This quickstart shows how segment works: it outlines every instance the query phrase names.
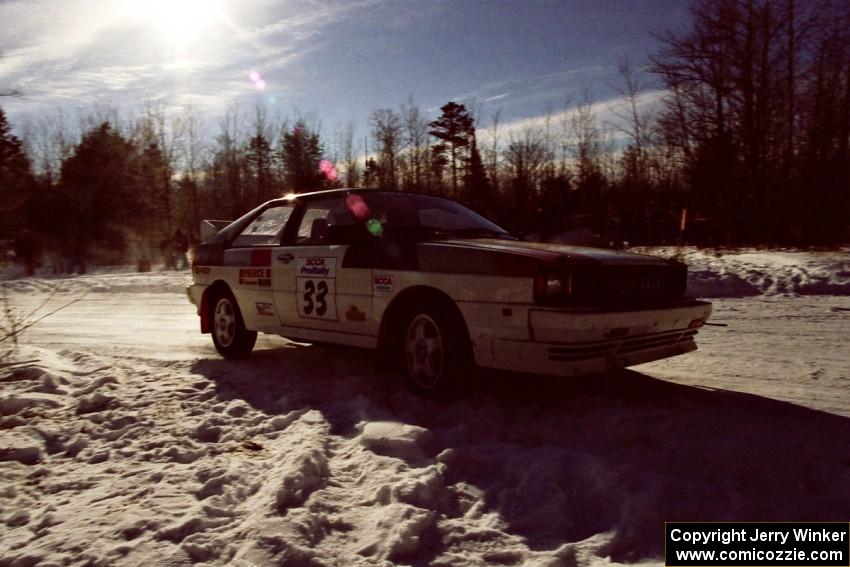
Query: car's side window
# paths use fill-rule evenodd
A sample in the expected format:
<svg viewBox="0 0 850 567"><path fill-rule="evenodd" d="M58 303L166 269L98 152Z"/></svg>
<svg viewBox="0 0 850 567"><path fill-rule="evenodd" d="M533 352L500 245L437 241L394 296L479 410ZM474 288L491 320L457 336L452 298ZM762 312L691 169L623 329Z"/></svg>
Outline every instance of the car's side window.
<svg viewBox="0 0 850 567"><path fill-rule="evenodd" d="M342 199L325 199L310 203L306 206L297 231L296 244L309 245L319 245L327 242L327 230L329 226L338 225L349 225L354 224L354 220L346 207Z"/></svg>
<svg viewBox="0 0 850 567"><path fill-rule="evenodd" d="M280 244L281 235L286 224L294 209L293 205L282 205L268 208L264 211L245 228L232 242L233 247L276 245Z"/></svg>
<svg viewBox="0 0 850 567"><path fill-rule="evenodd" d="M427 227L442 230L452 230L463 227L463 219L456 214L450 211L441 209L429 209L423 208L418 211L419 219L419 225Z"/></svg>

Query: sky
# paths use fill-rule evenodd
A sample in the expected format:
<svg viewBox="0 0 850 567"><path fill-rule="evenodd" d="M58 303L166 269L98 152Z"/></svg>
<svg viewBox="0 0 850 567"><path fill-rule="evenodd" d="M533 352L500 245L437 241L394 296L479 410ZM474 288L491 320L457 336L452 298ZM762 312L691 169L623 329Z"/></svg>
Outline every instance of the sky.
<svg viewBox="0 0 850 567"><path fill-rule="evenodd" d="M316 115L325 131L353 121L362 137L367 131L369 113L380 108L397 108L412 95L429 117L437 117L440 106L453 99L474 106L482 128L498 110L502 124L517 124L582 101L586 93L602 106L616 97L617 63L626 56L639 65L660 46L655 34L685 29L689 20L686 0L343 0L0 0L0 90L15 89L21 96L0 98L13 123L59 109L84 111L98 105L134 110L153 100L175 109L191 104L208 117L220 116L229 105L249 108L259 101L279 115ZM647 90L653 91L652 76L646 75Z"/></svg>

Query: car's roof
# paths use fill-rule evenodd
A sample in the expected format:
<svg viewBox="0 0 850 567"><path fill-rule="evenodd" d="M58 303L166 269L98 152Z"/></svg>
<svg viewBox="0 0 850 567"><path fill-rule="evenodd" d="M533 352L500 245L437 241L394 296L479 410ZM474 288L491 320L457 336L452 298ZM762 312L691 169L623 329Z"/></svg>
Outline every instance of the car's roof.
<svg viewBox="0 0 850 567"><path fill-rule="evenodd" d="M274 199L268 202L289 202L306 198L311 199L319 197L332 197L338 195L343 195L353 193L379 193L399 195L421 196L452 200L445 197L418 192L371 188L352 188L341 188L299 193L290 193L280 198Z"/></svg>
<svg viewBox="0 0 850 567"><path fill-rule="evenodd" d="M332 189L299 193L291 193L282 197L283 200L291 201L292 200L308 197L310 198L318 196L333 196L339 194L349 193L353 191L359 191L364 189L352 188L335 188L337 189ZM366 189L367 190L375 190L373 189Z"/></svg>

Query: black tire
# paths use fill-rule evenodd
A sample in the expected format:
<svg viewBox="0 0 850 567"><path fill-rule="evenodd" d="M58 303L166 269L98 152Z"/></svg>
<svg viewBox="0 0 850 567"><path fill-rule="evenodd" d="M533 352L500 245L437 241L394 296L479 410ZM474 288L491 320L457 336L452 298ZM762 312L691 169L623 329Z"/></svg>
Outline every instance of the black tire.
<svg viewBox="0 0 850 567"><path fill-rule="evenodd" d="M419 304L414 308L408 310L401 329L401 367L406 379L408 387L417 394L432 397L444 397L461 392L462 383L461 379L472 366L471 348L465 325L460 315L443 302L427 301Z"/></svg>
<svg viewBox="0 0 850 567"><path fill-rule="evenodd" d="M232 294L228 291L222 291L214 296L211 305L212 339L217 350L225 359L244 359L250 356L257 338L257 332L246 329L236 301Z"/></svg>

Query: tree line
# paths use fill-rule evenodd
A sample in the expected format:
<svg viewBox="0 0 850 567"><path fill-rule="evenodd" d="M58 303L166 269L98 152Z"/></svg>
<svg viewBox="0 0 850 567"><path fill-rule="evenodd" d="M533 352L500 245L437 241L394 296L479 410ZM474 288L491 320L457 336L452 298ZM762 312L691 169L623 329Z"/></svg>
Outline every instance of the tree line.
<svg viewBox="0 0 850 567"><path fill-rule="evenodd" d="M219 118L210 136L206 118L192 106L171 114L161 105L148 104L133 118L122 117L115 109L96 109L72 128L61 111L24 124L18 139L0 108L0 237L10 240L26 235L40 247L67 258L88 257L102 263L144 257L157 259L178 228L197 239L201 218L235 218L261 202L283 194L346 186L425 192L455 198L513 230L547 239L581 229L608 239L647 244L683 241L701 244L829 244L847 240L850 205L850 6L839 0L695 0L690 30L660 36L661 47L643 67L625 58L612 85L620 94L618 105L607 108L616 120L604 123L590 94L523 127L501 124L499 110L484 117L479 105L449 101L430 119L411 97L398 107L374 110L361 141L352 122L324 136L317 117L271 118L262 104L246 112L233 107Z"/></svg>

